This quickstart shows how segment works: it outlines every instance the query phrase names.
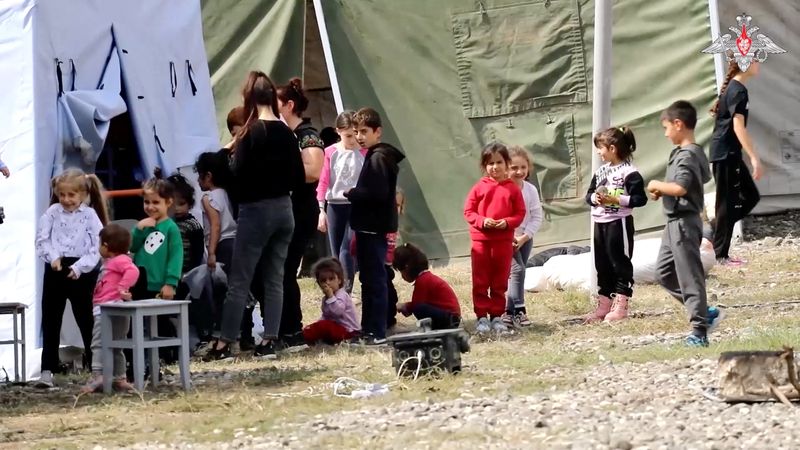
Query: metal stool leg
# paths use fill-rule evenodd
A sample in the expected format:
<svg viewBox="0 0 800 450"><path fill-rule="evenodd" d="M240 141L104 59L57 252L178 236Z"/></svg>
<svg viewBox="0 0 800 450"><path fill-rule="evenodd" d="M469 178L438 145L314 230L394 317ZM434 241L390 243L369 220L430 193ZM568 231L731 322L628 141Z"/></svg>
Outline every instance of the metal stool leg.
<svg viewBox="0 0 800 450"><path fill-rule="evenodd" d="M19 341L18 318L18 310L15 309L12 314L13 324L13 338L14 366L15 382L19 382L20 378L19 371L20 373L19 347L20 341Z"/></svg>
<svg viewBox="0 0 800 450"><path fill-rule="evenodd" d="M21 369L22 376L21 381L26 383L27 376L26 353L26 339L25 335L26 325L25 312L25 308L22 308L21 313L22 324L21 325L21 334L22 342L21 346L22 352L21 358L22 366L22 371Z"/></svg>
<svg viewBox="0 0 800 450"><path fill-rule="evenodd" d="M144 343L143 316L141 311L138 310L134 313L132 322L133 338L133 353L134 385L137 391L142 392L144 388L144 373L145 369L144 348Z"/></svg>
<svg viewBox="0 0 800 450"><path fill-rule="evenodd" d="M179 358L181 382L184 390L188 390L191 388L191 384L189 368L189 336L188 313L188 305L181 305L181 311L179 315L178 326L178 336L180 337L181 343L179 350Z"/></svg>
<svg viewBox="0 0 800 450"><path fill-rule="evenodd" d="M159 354L159 348L149 348L148 350L150 365L150 371L151 383L153 387L158 386L159 382L160 365ZM149 325L149 339L153 340L158 338L158 315L152 315L147 317Z"/></svg>

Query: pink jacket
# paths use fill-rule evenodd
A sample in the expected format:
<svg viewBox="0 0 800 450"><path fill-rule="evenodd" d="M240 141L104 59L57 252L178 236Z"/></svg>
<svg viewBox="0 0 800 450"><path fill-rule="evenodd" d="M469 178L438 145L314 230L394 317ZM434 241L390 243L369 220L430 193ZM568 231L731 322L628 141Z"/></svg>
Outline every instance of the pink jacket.
<svg viewBox="0 0 800 450"><path fill-rule="evenodd" d="M107 303L117 302L121 300L120 291L127 291L136 283L139 276L139 270L128 255L119 255L105 260L102 271L101 276L96 285L93 296L93 304L96 305Z"/></svg>
<svg viewBox="0 0 800 450"><path fill-rule="evenodd" d="M335 292L332 298L323 299L321 307L322 311L322 315L321 320L329 320L337 323L347 329L348 332L360 331L361 328L353 302L349 294L343 288Z"/></svg>

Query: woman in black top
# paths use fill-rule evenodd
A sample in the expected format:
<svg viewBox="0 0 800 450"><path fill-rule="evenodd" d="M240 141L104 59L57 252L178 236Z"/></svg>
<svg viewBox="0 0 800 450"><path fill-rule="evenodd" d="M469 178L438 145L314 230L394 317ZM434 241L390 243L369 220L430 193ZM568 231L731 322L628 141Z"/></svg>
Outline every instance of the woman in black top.
<svg viewBox="0 0 800 450"><path fill-rule="evenodd" d="M728 265L741 265L743 261L730 257L729 252L733 232L734 224L746 216L761 199L754 181L760 179L762 171L760 161L746 127L749 111L749 95L744 83L759 73L760 65L759 61L753 61L746 72L741 71L736 61L732 60L718 100L710 112L716 117L710 150L710 160L716 185L716 195L713 244L718 263ZM752 177L743 160L742 149L747 153L753 170Z"/></svg>
<svg viewBox="0 0 800 450"><path fill-rule="evenodd" d="M275 358L274 342L277 338L283 300L283 269L294 228L290 193L297 190L304 184L305 178L302 160L298 151L298 142L293 132L278 118L277 97L274 85L265 73L253 71L249 74L242 93L247 122L235 137L233 170L235 175L234 182L239 204L239 213L227 294L224 306L220 339L208 354L208 359L218 360L231 358L230 344L237 339L250 285L254 277L261 280L264 290L262 314L264 321L264 341L255 349L255 357ZM255 273L257 265L261 273Z"/></svg>
<svg viewBox="0 0 800 450"><path fill-rule="evenodd" d="M295 134L299 142L299 152L302 156L305 174L305 184L292 194L292 202L295 225L294 235L290 244L284 268L283 293L283 310L279 334L284 347L304 346L302 331L301 293L297 280L297 273L307 246L316 232L319 213L319 206L316 199L316 190L324 159L324 144L309 120L301 117L308 105L308 100L305 96L300 78L292 78L287 85L278 87L277 91L279 110L282 117Z"/></svg>

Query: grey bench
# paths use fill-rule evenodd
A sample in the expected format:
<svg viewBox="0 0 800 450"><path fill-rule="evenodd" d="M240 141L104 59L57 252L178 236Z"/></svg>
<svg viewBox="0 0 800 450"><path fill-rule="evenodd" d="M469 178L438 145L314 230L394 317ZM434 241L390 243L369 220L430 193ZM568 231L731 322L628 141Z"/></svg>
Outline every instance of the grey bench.
<svg viewBox="0 0 800 450"><path fill-rule="evenodd" d="M104 304L100 305L101 313L101 345L103 368L104 393L112 392L113 349L131 349L133 354L134 386L139 391L143 391L145 372L145 350L147 350L150 362L151 380L153 386L158 386L159 362L158 348L167 347L179 347L179 363L181 383L185 390L189 390L191 386L189 367L189 341L188 312L189 300L168 300L152 299ZM131 338L120 340L113 340L111 324L111 316L128 317L131 321ZM157 317L163 315L178 315L177 332L178 337L158 337ZM148 336L145 336L145 317L148 322Z"/></svg>
<svg viewBox="0 0 800 450"><path fill-rule="evenodd" d="M0 345L14 345L14 366L15 382L26 382L26 365L25 318L25 312L27 305L20 303L0 303L0 315L12 315L13 325L13 339L9 340L0 340Z"/></svg>

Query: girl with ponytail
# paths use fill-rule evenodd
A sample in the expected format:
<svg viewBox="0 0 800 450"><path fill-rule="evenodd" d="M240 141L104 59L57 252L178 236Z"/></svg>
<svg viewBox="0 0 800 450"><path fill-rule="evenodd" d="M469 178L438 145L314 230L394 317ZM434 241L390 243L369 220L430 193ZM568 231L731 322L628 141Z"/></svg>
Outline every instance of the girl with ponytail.
<svg viewBox="0 0 800 450"><path fill-rule="evenodd" d="M718 99L711 111L715 119L710 149L710 160L716 185L716 195L714 229L714 248L718 263L726 265L741 265L743 261L735 258L731 258L729 254L734 224L748 214L761 199L754 181L760 179L762 172L760 161L750 136L746 128L749 112L749 97L745 82L759 74L760 62L753 61L746 72L741 71L736 61L732 59ZM752 167L752 177L743 160L742 149L746 152Z"/></svg>

